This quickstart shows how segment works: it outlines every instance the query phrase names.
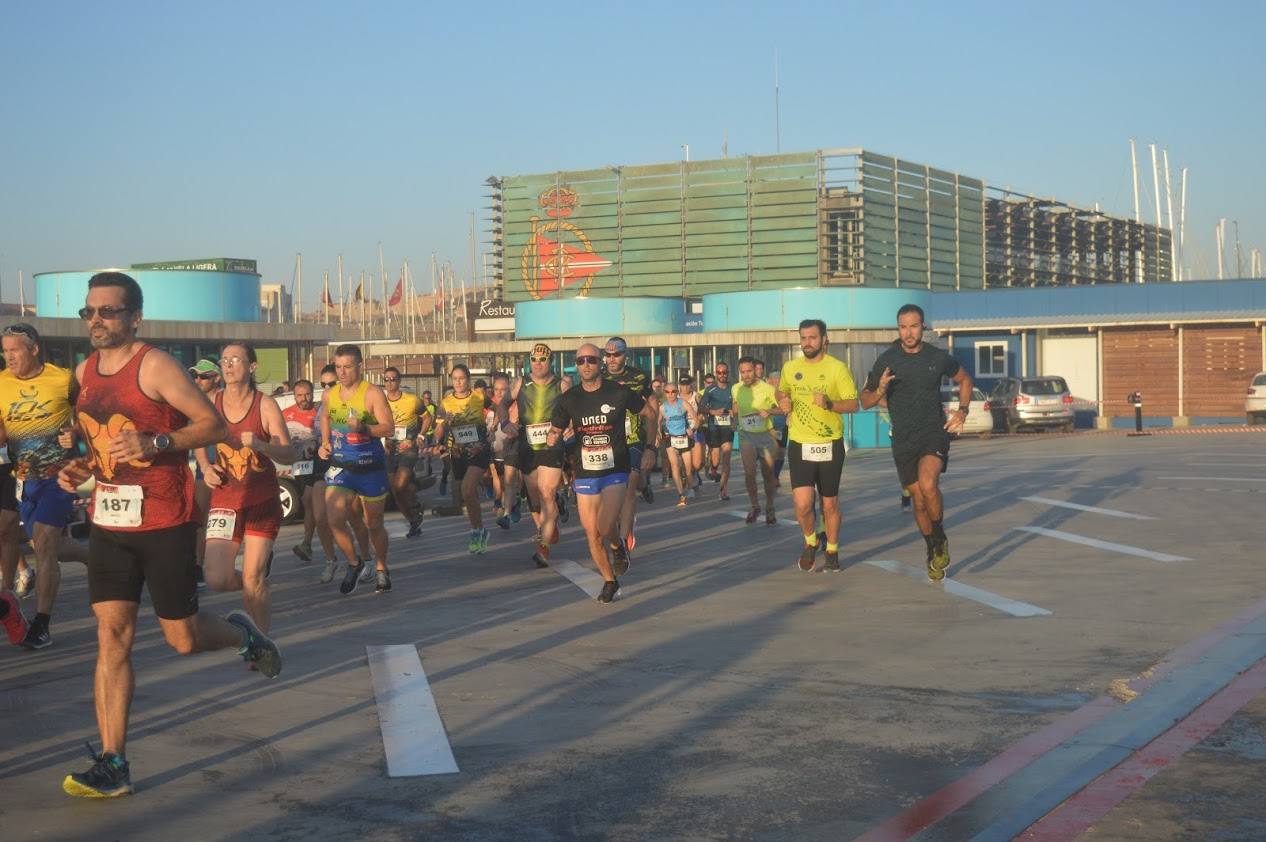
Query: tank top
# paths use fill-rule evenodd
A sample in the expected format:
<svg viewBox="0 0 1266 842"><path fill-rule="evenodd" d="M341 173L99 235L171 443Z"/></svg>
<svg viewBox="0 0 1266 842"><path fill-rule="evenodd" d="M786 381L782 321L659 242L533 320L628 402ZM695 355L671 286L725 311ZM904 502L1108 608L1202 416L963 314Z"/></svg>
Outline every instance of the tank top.
<svg viewBox="0 0 1266 842"><path fill-rule="evenodd" d="M347 468L381 468L385 463L384 449L380 440L369 433L366 428L370 424L377 423L376 417L365 408L365 397L370 384L362 379L349 399L342 398L342 386L336 386L326 391L323 400L326 406L331 430L331 466ZM357 432L348 432L348 419L353 416L361 420L360 427Z"/></svg>
<svg viewBox="0 0 1266 842"><path fill-rule="evenodd" d="M235 422L226 416L223 401L223 392L217 392L214 403L217 411L224 417L228 427L228 434L225 440L215 445L216 455L215 462L224 472L225 482L219 487L212 490L211 507L239 510L265 502L279 493L275 465L268 456L241 445L242 432L252 432L258 441L270 441L265 430L261 414L262 394L254 389L251 404L243 417Z"/></svg>
<svg viewBox="0 0 1266 842"><path fill-rule="evenodd" d="M139 372L143 358L154 348L143 343L132 358L114 375L103 375L98 372L99 352L93 351L85 361L83 380L77 404L77 420L88 450L90 465L97 483L89 505L89 514L96 526L114 531L143 532L170 528L191 522L193 514L193 483L186 450L171 450L158 454L150 461L117 462L108 452L111 441L123 430L168 434L187 425L187 416L165 403L154 400L143 393L139 384Z"/></svg>
<svg viewBox="0 0 1266 842"><path fill-rule="evenodd" d="M550 420L559 398L563 394L560 378L554 377L549 383L543 386L538 385L530 378L525 379L518 395L520 432L522 439L533 450L540 451L548 449L548 434L551 426Z"/></svg>
<svg viewBox="0 0 1266 842"><path fill-rule="evenodd" d="M72 411L70 400L72 372L49 363L44 363L40 372L26 379L18 379L11 369L0 372L0 408L15 466L14 476L20 480L54 478L60 469L71 457L71 451L62 448L58 442L59 431L71 421Z"/></svg>
<svg viewBox="0 0 1266 842"><path fill-rule="evenodd" d="M682 436L687 434L688 419L686 408L682 401L678 400L670 402L665 401L662 405L665 427L670 436Z"/></svg>

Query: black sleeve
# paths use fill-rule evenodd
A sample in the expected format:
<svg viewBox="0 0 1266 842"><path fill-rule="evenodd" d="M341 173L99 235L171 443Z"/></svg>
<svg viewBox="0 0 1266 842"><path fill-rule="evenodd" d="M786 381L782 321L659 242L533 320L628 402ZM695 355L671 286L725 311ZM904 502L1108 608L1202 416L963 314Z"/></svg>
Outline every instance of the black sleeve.
<svg viewBox="0 0 1266 842"><path fill-rule="evenodd" d="M881 377L886 366L885 359L885 354L881 354L877 359L865 383L864 390L871 391L876 391Z"/></svg>
<svg viewBox="0 0 1266 842"><path fill-rule="evenodd" d="M629 395L627 406L628 411L639 414L646 404L644 397L636 392L631 391Z"/></svg>
<svg viewBox="0 0 1266 842"><path fill-rule="evenodd" d="M952 378L961 370L961 365L955 357L948 352L945 352L945 358L942 369L942 376Z"/></svg>
<svg viewBox="0 0 1266 842"><path fill-rule="evenodd" d="M566 429L570 419L570 415L567 404L568 404L565 393L560 399L556 401L551 417L550 422L553 427L560 429Z"/></svg>

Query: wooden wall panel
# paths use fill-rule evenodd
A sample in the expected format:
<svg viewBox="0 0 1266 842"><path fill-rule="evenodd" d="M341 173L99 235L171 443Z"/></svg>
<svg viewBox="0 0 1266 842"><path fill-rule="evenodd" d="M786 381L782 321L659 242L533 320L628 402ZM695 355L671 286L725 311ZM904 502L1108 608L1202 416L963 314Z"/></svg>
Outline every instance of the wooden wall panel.
<svg viewBox="0 0 1266 842"><path fill-rule="evenodd" d="M1262 359L1261 333L1250 324L1221 326L1211 325L1188 326L1183 328L1184 411L1187 416L1241 416L1244 411L1245 393Z"/></svg>
<svg viewBox="0 0 1266 842"><path fill-rule="evenodd" d="M1137 390L1143 391L1144 416L1176 416L1178 412L1178 352L1177 331L1164 327L1140 327L1136 328L1106 328L1103 332L1103 413L1108 416L1133 416L1134 408L1125 400L1128 394Z"/></svg>

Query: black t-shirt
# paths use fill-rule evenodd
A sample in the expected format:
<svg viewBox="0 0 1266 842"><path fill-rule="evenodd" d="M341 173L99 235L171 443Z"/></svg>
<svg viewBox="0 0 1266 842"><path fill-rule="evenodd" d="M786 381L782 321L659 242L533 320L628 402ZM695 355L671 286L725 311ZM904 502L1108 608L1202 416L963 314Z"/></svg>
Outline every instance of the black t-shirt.
<svg viewBox="0 0 1266 842"><path fill-rule="evenodd" d="M866 388L872 391L876 389L885 368L891 369L895 377L889 383L886 395L891 422L893 448L898 449L916 443L926 436L944 434L945 419L941 396L942 378L956 376L961 366L954 357L944 350L924 343L917 353L905 352L898 341L878 357L868 378Z"/></svg>
<svg viewBox="0 0 1266 842"><path fill-rule="evenodd" d="M582 477L599 477L614 473L626 473L631 469L625 433L626 412L639 413L646 403L642 397L631 389L603 379L599 389L589 392L580 384L563 393L557 401L551 419L552 426L563 430L571 423L576 431L579 449L576 475Z"/></svg>

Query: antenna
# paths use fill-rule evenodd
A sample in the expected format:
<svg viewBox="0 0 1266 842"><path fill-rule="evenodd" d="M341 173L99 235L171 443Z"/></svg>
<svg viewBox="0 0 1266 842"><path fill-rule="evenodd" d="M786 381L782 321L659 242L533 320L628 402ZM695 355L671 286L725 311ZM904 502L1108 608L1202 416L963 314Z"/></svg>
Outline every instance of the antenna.
<svg viewBox="0 0 1266 842"><path fill-rule="evenodd" d="M1130 146L1132 168L1135 223L1141 223L1140 205L1139 198L1138 171L1135 139L1131 138L1129 142Z"/></svg>
<svg viewBox="0 0 1266 842"><path fill-rule="evenodd" d="M778 55L777 50L775 50L774 65L774 83L775 127L776 154L780 152L780 117L779 94L779 78Z"/></svg>
<svg viewBox="0 0 1266 842"><path fill-rule="evenodd" d="M1171 177L1167 147L1163 152L1163 159L1165 183L1167 212L1167 224L1170 230L1171 240L1170 246L1171 266L1171 281L1178 280L1177 269L1177 243L1174 233L1173 200L1171 184Z"/></svg>
<svg viewBox="0 0 1266 842"><path fill-rule="evenodd" d="M1225 228L1226 218L1220 218L1215 229L1217 249L1217 277L1220 281L1224 279L1224 261L1225 239Z"/></svg>
<svg viewBox="0 0 1266 842"><path fill-rule="evenodd" d="M1179 264L1185 264L1185 227L1186 205L1187 167L1182 167L1180 178L1180 197L1178 243L1179 249ZM1189 279L1188 272L1180 265L1180 279Z"/></svg>
<svg viewBox="0 0 1266 842"><path fill-rule="evenodd" d="M1241 243L1239 233L1238 220L1233 220L1233 224L1235 235L1236 273L1236 277L1240 278L1244 277L1242 265Z"/></svg>

